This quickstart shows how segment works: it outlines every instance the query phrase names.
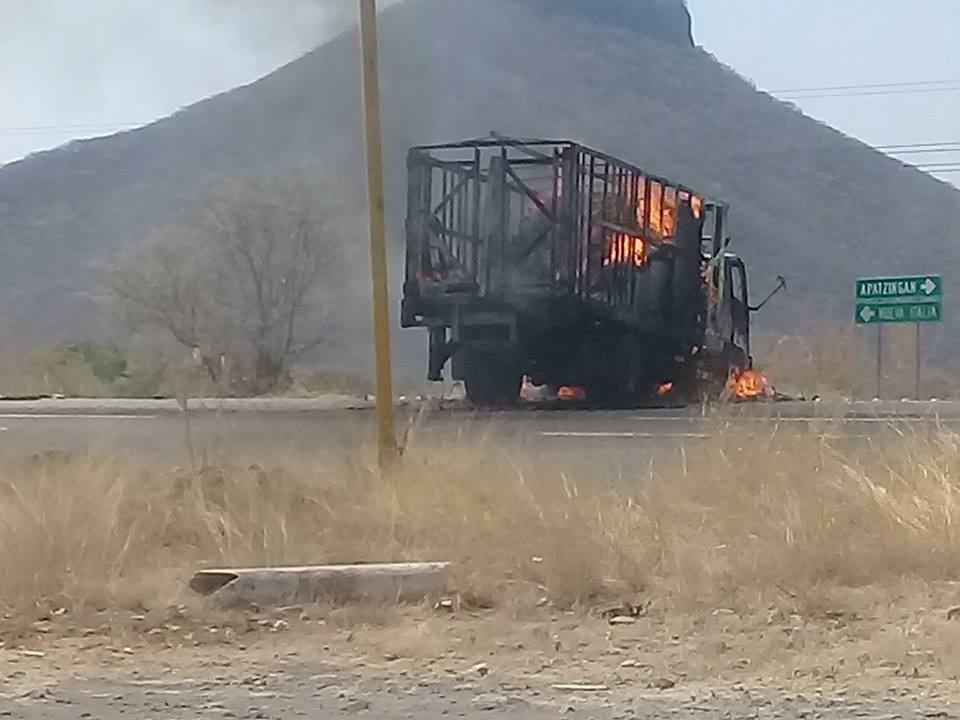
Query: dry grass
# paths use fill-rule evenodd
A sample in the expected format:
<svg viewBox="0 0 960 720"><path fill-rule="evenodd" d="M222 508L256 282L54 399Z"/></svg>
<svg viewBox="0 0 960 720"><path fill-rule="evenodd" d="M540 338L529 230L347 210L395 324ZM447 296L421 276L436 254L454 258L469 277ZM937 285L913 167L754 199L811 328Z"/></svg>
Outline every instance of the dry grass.
<svg viewBox="0 0 960 720"><path fill-rule="evenodd" d="M759 337L755 343L754 354L763 370L768 373L775 386L784 390L829 398L873 398L876 394L875 366L876 350L876 328L817 326L793 335ZM902 326L887 326L884 331L883 384L882 393L885 398L897 399L915 396L915 330L912 325ZM921 398L956 398L959 386L956 369L939 365L928 358L922 364ZM927 340L922 350L929 356L934 348Z"/></svg>
<svg viewBox="0 0 960 720"><path fill-rule="evenodd" d="M443 447L412 447L397 470L385 478L353 457L335 467L283 469L227 468L175 474L150 472L113 459L51 457L5 464L0 490L0 602L9 616L41 614L55 607L84 608L163 607L178 600L186 572L202 564L278 564L369 560L448 559L456 563L455 588L470 602L522 611L546 600L554 607L590 607L623 599L661 602L690 609L706 604L740 608L765 607L772 595L790 598L813 611L833 589L870 586L896 591L903 581L940 582L960 579L960 437L906 438L893 434L865 451L841 453L819 437L776 432L749 437L732 428L717 428L717 438L685 456L684 461L653 476L617 478L617 485L581 472L574 478L560 461L507 455L478 441Z"/></svg>
<svg viewBox="0 0 960 720"><path fill-rule="evenodd" d="M764 336L757 339L753 353L776 386L787 386L811 396L816 394L826 397L870 397L874 392L871 373L862 370L871 367L873 360L866 336L848 328L819 328L809 330L797 335L775 336Z"/></svg>
<svg viewBox="0 0 960 720"><path fill-rule="evenodd" d="M647 472L599 478L558 458L505 452L478 438L445 447L414 442L400 467L386 478L373 470L362 450L326 467L226 468L167 473L143 469L118 459L54 456L7 462L0 466L0 642L26 683L57 683L61 666L75 674L162 677L174 666L187 677L222 677L226 667L240 679L295 656L295 663L334 663L361 671L457 678L482 659L499 681L547 689L555 682L604 683L627 699L667 677L688 697L748 687L807 693L828 690L953 697L960 674L960 624L946 612L960 602L960 541L955 530L960 503L960 437L949 434L907 437L886 429L869 445L820 439L831 423L803 435L766 425L716 426L714 438ZM319 607L264 613L222 614L188 600L183 589L190 571L200 565L444 558L457 563L453 585L464 605L449 615L429 608ZM613 626L595 612L625 602L644 609L633 624Z"/></svg>

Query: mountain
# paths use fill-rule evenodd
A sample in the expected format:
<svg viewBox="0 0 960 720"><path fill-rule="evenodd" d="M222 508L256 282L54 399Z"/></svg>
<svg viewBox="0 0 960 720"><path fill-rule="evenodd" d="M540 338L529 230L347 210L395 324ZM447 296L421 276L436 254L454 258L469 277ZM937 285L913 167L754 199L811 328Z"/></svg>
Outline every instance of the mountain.
<svg viewBox="0 0 960 720"><path fill-rule="evenodd" d="M943 271L950 288L960 256L955 234L960 218L960 192L818 122L755 88L691 41L689 15L681 0L407 0L384 11L381 23L389 217L396 269L402 244L405 150L411 145L499 133L570 138L601 149L731 203L735 246L752 268L755 293L770 287L777 273L789 278L789 293L758 319L762 329L784 332L810 322L851 323L853 280L859 275ZM5 281L1 287L0 342L22 344L101 335L110 329L96 302L96 262L178 215L208 178L249 170L303 165L335 182L360 205L364 194L358 40L354 29L257 82L197 104L148 127L39 154L0 169L0 255ZM358 263L350 284L357 299L334 308L344 331L328 356L352 361L367 354L365 265ZM400 334L401 357L419 359L426 340L416 332ZM957 336L955 319L944 329L944 337ZM362 248L365 236L346 239Z"/></svg>
<svg viewBox="0 0 960 720"><path fill-rule="evenodd" d="M694 48L694 40L692 32L692 19L684 0L591 0L587 2L580 0L518 0L519 4L530 13L543 18L571 20L581 25L593 26L602 32L604 28L616 27L634 32L661 43Z"/></svg>

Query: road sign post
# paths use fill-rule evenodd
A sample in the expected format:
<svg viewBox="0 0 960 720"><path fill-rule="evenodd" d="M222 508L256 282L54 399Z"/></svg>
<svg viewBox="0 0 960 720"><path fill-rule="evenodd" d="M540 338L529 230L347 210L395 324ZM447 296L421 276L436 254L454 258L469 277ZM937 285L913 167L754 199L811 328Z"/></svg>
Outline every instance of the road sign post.
<svg viewBox="0 0 960 720"><path fill-rule="evenodd" d="M888 324L914 323L916 327L915 346L915 396L919 401L921 385L921 324L943 322L943 281L940 275L921 275L917 276L866 278L856 280L855 305L855 321L857 325L877 325L877 397L882 394L883 334L883 325Z"/></svg>
<svg viewBox="0 0 960 720"><path fill-rule="evenodd" d="M876 363L876 382L875 386L876 390L875 397L880 398L882 395L882 381L883 359L883 324L877 326L877 340Z"/></svg>
<svg viewBox="0 0 960 720"><path fill-rule="evenodd" d="M921 386L921 324L917 323L915 326L916 331L915 338L915 400L920 400Z"/></svg>

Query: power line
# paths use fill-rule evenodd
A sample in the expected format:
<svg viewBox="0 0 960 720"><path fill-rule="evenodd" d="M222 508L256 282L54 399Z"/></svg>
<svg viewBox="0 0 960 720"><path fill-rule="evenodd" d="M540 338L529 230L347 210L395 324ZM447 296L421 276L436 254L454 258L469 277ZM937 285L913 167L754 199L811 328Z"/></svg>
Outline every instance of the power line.
<svg viewBox="0 0 960 720"><path fill-rule="evenodd" d="M960 164L955 163L951 165L949 163L942 166L926 166L922 165L914 166L909 166L920 171L931 174L951 173L960 172Z"/></svg>
<svg viewBox="0 0 960 720"><path fill-rule="evenodd" d="M960 147L960 141L947 141L943 142L936 142L916 143L902 144L880 145L872 146L878 150L890 150L905 149L924 148L948 146L956 146Z"/></svg>
<svg viewBox="0 0 960 720"><path fill-rule="evenodd" d="M960 146L951 148L947 147L939 148L930 148L910 149L885 151L891 155L905 155L920 154L943 153L956 153L960 152Z"/></svg>
<svg viewBox="0 0 960 720"><path fill-rule="evenodd" d="M960 92L960 85L952 87L945 87L887 90L880 90L860 92L827 93L819 94L791 95L776 95L777 99L793 101L815 99L887 96L910 94L919 94L942 93L947 92L951 93Z"/></svg>
<svg viewBox="0 0 960 720"><path fill-rule="evenodd" d="M58 134L111 132L143 126L150 123L144 122L131 122L128 123L90 124L84 125L49 125L0 127L0 134Z"/></svg>
<svg viewBox="0 0 960 720"><path fill-rule="evenodd" d="M888 83L881 83L815 87L768 90L771 94L779 94L813 92L839 91L882 88L893 88L936 85L951 85L960 84L960 79L952 80L939 80L915 81Z"/></svg>
<svg viewBox="0 0 960 720"><path fill-rule="evenodd" d="M118 127L141 124L137 122L126 122L124 123L114 122L108 123L94 123L72 124L44 125L12 126L4 129L15 130L48 130L93 128L110 127Z"/></svg>

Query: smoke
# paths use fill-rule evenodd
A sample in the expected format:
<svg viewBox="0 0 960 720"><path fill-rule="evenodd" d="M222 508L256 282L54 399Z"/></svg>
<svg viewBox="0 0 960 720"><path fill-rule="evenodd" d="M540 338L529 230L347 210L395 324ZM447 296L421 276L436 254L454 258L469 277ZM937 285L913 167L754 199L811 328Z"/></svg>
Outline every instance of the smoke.
<svg viewBox="0 0 960 720"><path fill-rule="evenodd" d="M253 81L305 53L355 21L356 0L85 0L33 0L0 3L0 25L6 29L0 49L0 86L5 90L4 117L0 124L0 164L78 137L110 134L123 126L155 120L197 100Z"/></svg>

